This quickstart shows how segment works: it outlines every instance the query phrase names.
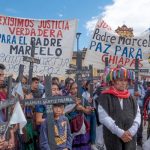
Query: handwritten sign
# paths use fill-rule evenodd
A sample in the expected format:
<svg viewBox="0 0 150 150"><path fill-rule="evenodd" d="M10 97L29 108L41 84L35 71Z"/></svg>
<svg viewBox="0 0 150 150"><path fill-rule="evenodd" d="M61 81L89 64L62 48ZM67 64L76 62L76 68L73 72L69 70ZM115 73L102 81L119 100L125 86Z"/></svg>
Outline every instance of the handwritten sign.
<svg viewBox="0 0 150 150"><path fill-rule="evenodd" d="M139 59L139 68L149 68L148 58L150 51L149 52L150 46L150 36L148 35L138 37L128 38L124 37L120 37L115 33L111 30L111 28L105 23L104 25L104 21L98 21L98 22L94 31L90 44L89 49L86 54L84 64L85 65L94 64L92 65L96 68L104 68L105 66L105 58L108 57L109 64L112 66L117 66L115 65L120 64L130 69L134 68L135 66L135 58Z"/></svg>
<svg viewBox="0 0 150 150"><path fill-rule="evenodd" d="M35 42L35 58L40 59L40 64L35 64L34 66L33 73L38 75L43 74L52 74L56 76L63 75L65 74L65 70L69 67L70 61L72 58L73 48L77 24L77 20L38 20L18 18L11 17L5 16L0 16L0 63L6 64L6 69L7 73L13 73L18 74L19 66L21 64L25 65L25 73L28 74L28 62L23 62L23 56L31 56L31 48L32 50L31 42Z"/></svg>

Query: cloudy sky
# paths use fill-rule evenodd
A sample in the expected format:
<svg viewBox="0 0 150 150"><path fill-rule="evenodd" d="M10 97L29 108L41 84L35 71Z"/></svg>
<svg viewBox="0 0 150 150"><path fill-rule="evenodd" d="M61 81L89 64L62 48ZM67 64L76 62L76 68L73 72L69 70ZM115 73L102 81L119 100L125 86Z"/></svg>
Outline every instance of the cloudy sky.
<svg viewBox="0 0 150 150"><path fill-rule="evenodd" d="M135 36L141 33L150 28L150 0L23 0L0 0L0 14L9 16L13 16L26 18L43 19L74 19L74 18L78 19L78 28L77 32L81 32L82 34L80 38L80 50L84 47L88 47L88 42L89 44L91 34L93 30L98 19L102 18L115 30L119 26L125 24L129 27L133 27ZM75 47L74 49L76 49L76 45Z"/></svg>
<svg viewBox="0 0 150 150"><path fill-rule="evenodd" d="M133 27L135 34L136 35L138 35L143 32L148 28L150 27L150 15L149 17L150 11L150 0L113 0L113 3L105 6L102 12L101 12L96 16L92 16L91 20L87 21L86 26L86 27L88 31L92 31L94 27L96 22L97 22L98 18L102 18L114 29L115 29L119 26L122 26L122 24L125 24L130 27Z"/></svg>

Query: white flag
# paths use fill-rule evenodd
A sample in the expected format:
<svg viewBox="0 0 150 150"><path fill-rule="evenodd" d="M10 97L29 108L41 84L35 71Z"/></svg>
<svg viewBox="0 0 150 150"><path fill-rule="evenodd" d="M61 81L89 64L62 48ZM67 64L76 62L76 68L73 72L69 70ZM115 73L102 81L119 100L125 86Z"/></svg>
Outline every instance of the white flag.
<svg viewBox="0 0 150 150"><path fill-rule="evenodd" d="M13 113L10 120L9 125L16 124L18 124L19 122L20 126L20 133L23 134L22 129L25 125L26 125L27 121L24 114L20 104L21 103L17 102L13 111Z"/></svg>
<svg viewBox="0 0 150 150"><path fill-rule="evenodd" d="M19 82L13 89L12 94L14 97L16 93L22 97L23 99L24 97L24 96L21 82Z"/></svg>

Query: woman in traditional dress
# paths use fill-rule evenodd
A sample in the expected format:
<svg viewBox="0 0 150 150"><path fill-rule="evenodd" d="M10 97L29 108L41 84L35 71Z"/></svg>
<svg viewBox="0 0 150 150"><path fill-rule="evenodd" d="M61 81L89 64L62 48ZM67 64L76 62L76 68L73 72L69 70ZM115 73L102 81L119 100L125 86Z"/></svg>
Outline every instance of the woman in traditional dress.
<svg viewBox="0 0 150 150"><path fill-rule="evenodd" d="M72 104L68 105L65 109L66 115L68 118L70 123L71 131L73 135L73 142L72 149L75 150L91 150L90 139L90 124L87 120L84 114L88 114L87 115L91 113L92 109L90 106L86 107L82 102L81 100L77 98L77 85L74 81L70 86L70 95L74 97L75 97L74 104ZM69 108L70 106L70 110Z"/></svg>

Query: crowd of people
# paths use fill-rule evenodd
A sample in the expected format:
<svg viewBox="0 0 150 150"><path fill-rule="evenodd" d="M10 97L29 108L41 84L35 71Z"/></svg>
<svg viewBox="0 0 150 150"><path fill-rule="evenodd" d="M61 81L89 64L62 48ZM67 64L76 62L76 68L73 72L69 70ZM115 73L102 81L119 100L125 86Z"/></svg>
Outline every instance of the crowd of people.
<svg viewBox="0 0 150 150"><path fill-rule="evenodd" d="M142 147L143 141L142 133L143 131L143 122L148 122L147 135L148 139L150 135L150 82L144 80L138 82L138 91L134 90L135 77L133 72L128 70L121 66L117 66L116 68L110 69L106 76L106 81L102 80L96 80L93 85L94 90L92 95L90 95L90 81L82 81L82 86L79 92L83 96L79 99L78 94L78 86L74 79L69 77L60 82L58 77L52 77L52 87L51 85L52 96L72 96L75 103L66 105L62 103L53 105L54 123L54 137L56 144L56 149L59 150L130 150L136 150L136 146L138 145ZM9 131L9 137L0 136L0 150L50 150L47 119L46 106L42 105L36 105L34 106L22 106L27 122L27 123L23 130L23 134L20 134L18 124L14 125ZM21 81L24 95L24 99L43 98L45 97L45 82L36 77L32 77L32 84L27 86L28 78L24 75ZM0 63L0 101L5 101L7 96L7 83L4 78L5 66ZM0 124L7 121L6 113L6 109L2 109L0 112ZM17 83L17 79L13 82Z"/></svg>

